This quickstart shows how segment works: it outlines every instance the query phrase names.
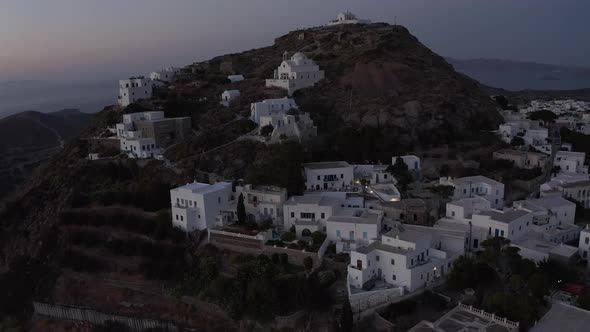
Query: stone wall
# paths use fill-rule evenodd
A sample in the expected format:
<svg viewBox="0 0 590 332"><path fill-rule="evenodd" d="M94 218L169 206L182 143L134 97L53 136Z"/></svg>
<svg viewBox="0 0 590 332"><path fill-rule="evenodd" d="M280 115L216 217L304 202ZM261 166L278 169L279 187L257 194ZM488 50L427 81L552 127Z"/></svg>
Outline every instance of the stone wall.
<svg viewBox="0 0 590 332"><path fill-rule="evenodd" d="M177 326L170 322L150 319L136 318L113 315L103 313L87 308L72 306L57 305L35 302L33 304L35 314L46 316L51 318L73 320L88 322L95 325L102 325L110 321L118 322L124 324L129 327L132 331L136 331L140 332L152 328L157 328L166 331L175 332L179 330Z"/></svg>

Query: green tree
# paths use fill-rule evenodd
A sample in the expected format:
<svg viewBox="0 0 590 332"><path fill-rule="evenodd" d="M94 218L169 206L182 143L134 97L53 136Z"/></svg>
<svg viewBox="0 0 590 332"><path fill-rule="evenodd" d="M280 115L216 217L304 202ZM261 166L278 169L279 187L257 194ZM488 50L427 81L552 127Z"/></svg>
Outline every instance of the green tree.
<svg viewBox="0 0 590 332"><path fill-rule="evenodd" d="M246 220L246 211L244 201L244 197L242 193L241 192L238 198L237 210L237 214L238 224L242 225L245 224Z"/></svg>
<svg viewBox="0 0 590 332"><path fill-rule="evenodd" d="M406 191L408 185L414 180L407 166L401 157L398 157L393 165L388 166L386 171L390 173L397 180L397 184L402 191Z"/></svg>
<svg viewBox="0 0 590 332"><path fill-rule="evenodd" d="M281 235L281 240L285 242L291 242L295 240L296 238L296 237L295 233L290 232L286 232L282 234Z"/></svg>
<svg viewBox="0 0 590 332"><path fill-rule="evenodd" d="M523 138L518 136L514 136L511 141L510 143L511 145L516 147L525 145L525 142Z"/></svg>
<svg viewBox="0 0 590 332"><path fill-rule="evenodd" d="M340 331L343 332L352 332L353 330L354 325L354 321L352 309L349 301L347 300L343 303L340 322Z"/></svg>
<svg viewBox="0 0 590 332"><path fill-rule="evenodd" d="M260 135L267 137L271 135L274 129L274 127L270 124L263 126L260 130Z"/></svg>
<svg viewBox="0 0 590 332"><path fill-rule="evenodd" d="M321 245L326 237L323 233L319 231L316 231L311 234L311 237L314 245Z"/></svg>
<svg viewBox="0 0 590 332"><path fill-rule="evenodd" d="M306 256L303 261L304 266L306 270L310 271L313 267L313 259L311 257L307 256Z"/></svg>
<svg viewBox="0 0 590 332"><path fill-rule="evenodd" d="M538 120L542 121L546 124L553 121L559 117L553 112L548 110L538 110L540 111L536 111L529 114L529 119L534 120Z"/></svg>
<svg viewBox="0 0 590 332"><path fill-rule="evenodd" d="M430 191L440 196L444 199L448 199L454 195L455 188L454 186L444 185L438 185L430 188Z"/></svg>

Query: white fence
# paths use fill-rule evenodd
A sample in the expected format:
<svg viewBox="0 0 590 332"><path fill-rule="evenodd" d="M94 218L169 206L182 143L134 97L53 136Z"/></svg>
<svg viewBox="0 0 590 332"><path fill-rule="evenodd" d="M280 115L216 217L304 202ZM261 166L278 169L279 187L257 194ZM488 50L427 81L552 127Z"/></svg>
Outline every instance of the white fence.
<svg viewBox="0 0 590 332"><path fill-rule="evenodd" d="M503 318L496 316L492 313L489 313L481 309L474 308L474 307L459 303L459 307L463 309L471 312L496 322L504 324L517 328L519 327L519 323Z"/></svg>
<svg viewBox="0 0 590 332"><path fill-rule="evenodd" d="M128 326L131 330L140 332L152 328L157 328L164 331L175 332L179 330L177 326L170 322L148 319L136 318L106 314L87 308L61 305L57 305L35 302L33 304L35 314L41 315L53 318L88 322L97 325L103 325L109 321L118 322Z"/></svg>
<svg viewBox="0 0 590 332"><path fill-rule="evenodd" d="M327 237L326 238L318 250L317 254L319 260L322 260L324 255L328 248L331 242L332 241L329 241Z"/></svg>
<svg viewBox="0 0 590 332"><path fill-rule="evenodd" d="M347 278L347 284L349 299L353 312L359 312L384 304L392 301L397 298L404 296L404 287L396 287L388 289L383 289L371 291L366 291L354 294L351 293L350 288L350 283Z"/></svg>

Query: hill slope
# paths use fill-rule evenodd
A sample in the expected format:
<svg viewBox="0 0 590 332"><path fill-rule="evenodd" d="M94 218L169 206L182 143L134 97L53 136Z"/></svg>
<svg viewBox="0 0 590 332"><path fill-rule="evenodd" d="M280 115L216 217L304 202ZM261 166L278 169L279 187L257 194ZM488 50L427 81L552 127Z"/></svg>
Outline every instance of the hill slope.
<svg viewBox="0 0 590 332"><path fill-rule="evenodd" d="M31 150L36 150L58 146L61 139L67 139L75 137L84 126L88 124L93 115L79 112L76 110L63 110L52 113L43 113L32 111L23 112L1 119L0 120L0 153L4 153L10 150L24 149Z"/></svg>
<svg viewBox="0 0 590 332"><path fill-rule="evenodd" d="M485 93L480 90L477 82L457 72L442 58L423 45L403 27L384 24L372 24L298 30L277 38L273 46L215 58L209 61L203 76L221 75L219 68L221 64L231 62L234 72L244 74L248 81L239 85L220 84L208 88L214 101L224 88L239 87L242 93L241 99L250 102L265 97L274 97L284 95L280 90L264 88L264 79L272 77L274 69L280 64L284 52L303 52L317 62L326 73L326 79L314 87L295 92L294 98L303 111L310 112L318 127L319 136L331 143L322 144L320 157L369 160L383 159L392 153L407 151L422 145L438 145L464 139L473 139L481 129L493 129L501 121L495 105ZM350 128L358 136L352 140L368 142L365 146L358 146L358 150L373 149L376 153L355 156L339 153L347 148L342 136L350 137ZM248 108L248 103L243 103L244 113ZM194 66L202 69L202 63Z"/></svg>

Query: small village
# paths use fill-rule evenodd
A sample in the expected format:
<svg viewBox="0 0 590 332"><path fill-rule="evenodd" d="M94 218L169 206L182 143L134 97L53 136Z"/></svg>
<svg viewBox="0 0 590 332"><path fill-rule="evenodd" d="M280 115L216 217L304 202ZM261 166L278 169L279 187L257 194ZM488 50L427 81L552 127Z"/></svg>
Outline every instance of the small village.
<svg viewBox="0 0 590 332"><path fill-rule="evenodd" d="M169 67L141 76L120 80L116 109L121 116L88 140L99 147L81 158L90 165L132 159L138 173L145 165L156 164L187 180L169 190L169 200L160 202L169 213L165 215L178 235L198 250L213 250L221 256L247 255L259 260L297 267L306 278L315 274L338 301L331 306L338 316L349 312L359 331L376 329L376 325L396 331L435 332L458 331L522 331L522 317L527 318L526 328L536 332L551 331L564 316L590 322L590 312L580 308L590 282L590 178L587 153L570 137L577 134L590 135L590 103L573 100L533 101L529 104L509 105L503 96L493 96L504 122L494 131L486 133L497 139L496 148L482 160L460 159L448 154L455 164L437 161L437 153L409 150L379 163L356 163L349 160L305 160L298 169L303 181L300 193L276 183L258 183L226 173L183 172L195 156L205 155L237 142L256 142L268 147L290 144L312 144L322 134L316 117L299 104L306 92L321 82L326 85L328 74L311 56L298 49L286 49L273 61L274 75L261 80L233 70L231 63L221 62L220 69L225 75L215 87L215 111L232 115L228 123L247 123L232 139L197 151L187 149L178 159L170 154L198 134L193 118L172 115L154 100L167 93L187 90L204 84L194 68ZM363 25L371 22L344 11L320 29L338 29L349 24ZM233 275L235 268L224 261L222 274ZM517 303L524 313L507 317ZM204 95L193 103L212 103ZM207 257L195 258L202 268ZM515 292L510 296L498 284ZM287 320L275 326L289 327ZM307 39L305 30L299 38Z"/></svg>

